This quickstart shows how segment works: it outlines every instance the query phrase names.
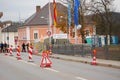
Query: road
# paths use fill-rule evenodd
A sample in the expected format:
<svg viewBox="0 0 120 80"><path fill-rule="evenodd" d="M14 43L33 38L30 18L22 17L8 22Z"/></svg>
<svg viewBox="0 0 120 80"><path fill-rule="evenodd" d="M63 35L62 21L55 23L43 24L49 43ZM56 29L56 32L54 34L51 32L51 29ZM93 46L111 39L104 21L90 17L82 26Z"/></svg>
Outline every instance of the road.
<svg viewBox="0 0 120 80"><path fill-rule="evenodd" d="M35 62L29 62L28 58L28 54L24 53L22 53L22 60L18 60L17 61L16 56L14 52L14 56L5 56L4 54L0 54L0 80L119 80L120 78L120 69L110 68L109 67L95 66L87 64L76 62L67 61L56 59L51 58L52 63L53 63L51 68L41 68L40 66L41 56L39 56L33 55L33 61Z"/></svg>

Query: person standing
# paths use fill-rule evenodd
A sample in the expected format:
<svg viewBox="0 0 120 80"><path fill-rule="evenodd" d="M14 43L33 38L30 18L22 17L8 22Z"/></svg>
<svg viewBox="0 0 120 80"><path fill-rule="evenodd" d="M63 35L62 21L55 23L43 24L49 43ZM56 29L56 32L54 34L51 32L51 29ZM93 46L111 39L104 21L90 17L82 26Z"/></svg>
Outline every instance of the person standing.
<svg viewBox="0 0 120 80"><path fill-rule="evenodd" d="M0 45L1 50L0 50L2 54L3 50L3 42L1 42Z"/></svg>
<svg viewBox="0 0 120 80"><path fill-rule="evenodd" d="M25 43L23 43L22 46L22 52L26 52L25 45Z"/></svg>
<svg viewBox="0 0 120 80"><path fill-rule="evenodd" d="M27 51L29 51L29 43L26 44L27 48Z"/></svg>

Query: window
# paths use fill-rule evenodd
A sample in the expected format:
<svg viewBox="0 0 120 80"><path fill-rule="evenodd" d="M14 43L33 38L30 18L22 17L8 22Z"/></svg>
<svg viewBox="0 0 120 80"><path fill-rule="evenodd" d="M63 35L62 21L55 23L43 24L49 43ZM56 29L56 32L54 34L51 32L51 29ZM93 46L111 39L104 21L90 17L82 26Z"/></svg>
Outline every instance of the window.
<svg viewBox="0 0 120 80"><path fill-rule="evenodd" d="M38 39L38 33L34 33L34 39Z"/></svg>

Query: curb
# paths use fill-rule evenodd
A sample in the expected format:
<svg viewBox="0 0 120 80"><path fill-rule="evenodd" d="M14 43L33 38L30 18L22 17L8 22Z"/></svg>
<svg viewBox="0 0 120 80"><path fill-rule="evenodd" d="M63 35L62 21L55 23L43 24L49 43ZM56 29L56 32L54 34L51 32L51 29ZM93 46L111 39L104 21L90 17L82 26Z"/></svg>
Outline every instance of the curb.
<svg viewBox="0 0 120 80"><path fill-rule="evenodd" d="M71 59L58 57L52 56L49 57L52 58L59 59L69 61L79 62L92 65L90 61L78 60ZM101 66L114 68L120 69L120 66L109 64L108 64L97 62L97 64L93 66Z"/></svg>
<svg viewBox="0 0 120 80"><path fill-rule="evenodd" d="M64 60L69 61L79 62L92 65L91 62L92 61L79 60L72 59L66 58L55 56L50 55L49 57L51 58ZM97 62L97 64L93 66L101 66L114 68L120 69L120 66L115 65L111 64L103 63ZM38 56L43 56L40 54L35 54Z"/></svg>

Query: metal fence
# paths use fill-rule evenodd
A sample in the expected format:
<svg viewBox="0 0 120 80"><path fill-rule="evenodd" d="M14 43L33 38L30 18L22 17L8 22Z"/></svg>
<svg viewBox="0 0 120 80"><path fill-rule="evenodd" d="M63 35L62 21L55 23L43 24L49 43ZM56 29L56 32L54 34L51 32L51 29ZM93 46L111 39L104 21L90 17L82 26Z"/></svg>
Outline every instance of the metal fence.
<svg viewBox="0 0 120 80"><path fill-rule="evenodd" d="M92 57L93 56L92 49L94 48L94 46L88 45L87 44L79 44L79 45L75 45L75 44L54 44L54 45L52 45L52 53L54 53L54 54L65 54L65 55L82 56L82 57L88 57L89 56L89 57ZM96 47L95 49L96 49L97 52L96 57L100 59L109 59L109 60L117 60L120 61L120 45L117 45L117 46L104 46L104 47ZM38 48L39 51L42 51L42 50L49 50L49 44L40 44L40 45L38 44L37 45L39 45L39 47ZM42 46L41 48L40 45Z"/></svg>
<svg viewBox="0 0 120 80"><path fill-rule="evenodd" d="M52 50L53 53L58 54L72 55L77 55L86 56L91 55L91 46L86 44L77 45L73 44L75 45L71 44L63 44L65 45L61 44L63 45L58 44L60 45L56 44L58 45L53 45Z"/></svg>
<svg viewBox="0 0 120 80"><path fill-rule="evenodd" d="M100 47L96 48L97 52L97 58L105 59L112 60L116 60L120 61L120 45L116 46L108 46Z"/></svg>

